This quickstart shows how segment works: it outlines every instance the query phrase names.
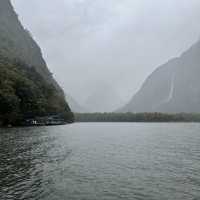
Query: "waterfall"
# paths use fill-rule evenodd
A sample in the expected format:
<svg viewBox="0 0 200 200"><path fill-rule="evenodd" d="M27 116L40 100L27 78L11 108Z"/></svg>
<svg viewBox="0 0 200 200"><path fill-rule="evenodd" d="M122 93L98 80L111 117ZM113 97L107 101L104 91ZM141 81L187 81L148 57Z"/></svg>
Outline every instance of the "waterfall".
<svg viewBox="0 0 200 200"><path fill-rule="evenodd" d="M175 76L173 73L171 80L171 82L169 94L166 100L165 99L165 103L167 103L173 98L174 90L175 86L174 88Z"/></svg>
<svg viewBox="0 0 200 200"><path fill-rule="evenodd" d="M172 74L170 85L170 88L169 93L167 97L168 98L163 99L161 102L154 106L152 106L153 111L154 110L161 106L162 104L169 103L172 98L173 98L175 86L175 74Z"/></svg>

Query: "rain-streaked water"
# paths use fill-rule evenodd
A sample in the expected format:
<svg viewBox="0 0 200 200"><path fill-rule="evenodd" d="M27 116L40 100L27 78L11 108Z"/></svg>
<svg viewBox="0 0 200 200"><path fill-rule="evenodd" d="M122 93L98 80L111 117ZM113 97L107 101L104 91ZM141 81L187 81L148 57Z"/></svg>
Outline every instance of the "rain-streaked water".
<svg viewBox="0 0 200 200"><path fill-rule="evenodd" d="M200 124L146 124L126 123L122 124L112 123L82 123L69 125L53 127L20 128L6 129L0 129L0 200L107 200L177 200L200 200Z"/></svg>

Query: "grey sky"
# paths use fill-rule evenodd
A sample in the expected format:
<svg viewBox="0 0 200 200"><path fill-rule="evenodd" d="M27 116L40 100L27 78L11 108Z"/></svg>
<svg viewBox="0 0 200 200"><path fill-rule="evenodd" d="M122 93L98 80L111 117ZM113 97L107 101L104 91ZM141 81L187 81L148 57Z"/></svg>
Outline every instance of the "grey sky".
<svg viewBox="0 0 200 200"><path fill-rule="evenodd" d="M46 0L12 0L18 14L25 27L29 29L32 34L41 47L45 58L51 71L53 72L55 77L65 90L82 103L90 94L90 92L93 88L95 81L103 81L113 86L126 102L137 91L144 80L154 69L171 58L178 55L194 43L200 36L200 0L58 0L54 1Z"/></svg>

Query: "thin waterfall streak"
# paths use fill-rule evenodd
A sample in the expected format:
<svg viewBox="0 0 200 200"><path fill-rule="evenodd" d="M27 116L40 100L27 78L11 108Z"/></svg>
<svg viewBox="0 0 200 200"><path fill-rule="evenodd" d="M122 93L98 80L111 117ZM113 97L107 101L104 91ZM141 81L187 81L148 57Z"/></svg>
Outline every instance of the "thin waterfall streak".
<svg viewBox="0 0 200 200"><path fill-rule="evenodd" d="M156 105L152 107L153 110L159 107L164 104L169 103L172 98L173 98L175 85L174 83L175 81L175 76L173 73L171 80L169 93L166 99L162 100L161 102Z"/></svg>
<svg viewBox="0 0 200 200"><path fill-rule="evenodd" d="M167 103L173 98L174 91L174 87L175 75L173 74L172 76L170 89L168 97L166 100L166 104Z"/></svg>

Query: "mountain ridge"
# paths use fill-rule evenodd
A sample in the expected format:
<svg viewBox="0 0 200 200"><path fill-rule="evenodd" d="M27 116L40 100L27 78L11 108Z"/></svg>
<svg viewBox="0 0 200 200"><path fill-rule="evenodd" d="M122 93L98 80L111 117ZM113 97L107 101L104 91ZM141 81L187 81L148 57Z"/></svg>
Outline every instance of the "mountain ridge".
<svg viewBox="0 0 200 200"><path fill-rule="evenodd" d="M55 80L50 72L44 59L40 48L31 35L23 26L19 20L10 0L1 0L0 3L0 73L0 124L18 124L27 117L32 118L40 116L57 115L62 116L67 121L73 122L73 115L65 99L64 93L62 89Z"/></svg>
<svg viewBox="0 0 200 200"><path fill-rule="evenodd" d="M200 112L200 87L198 86L200 82L198 79L198 75L200 72L200 42L199 40L187 50L178 57L172 59L163 65L159 66L156 70L149 75L138 92L134 95L127 105L122 108L117 111L119 112L165 112L169 113L186 112Z"/></svg>

